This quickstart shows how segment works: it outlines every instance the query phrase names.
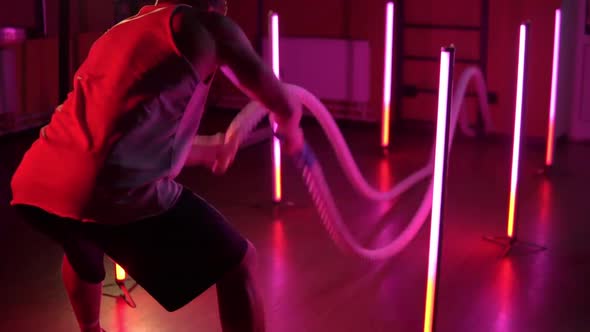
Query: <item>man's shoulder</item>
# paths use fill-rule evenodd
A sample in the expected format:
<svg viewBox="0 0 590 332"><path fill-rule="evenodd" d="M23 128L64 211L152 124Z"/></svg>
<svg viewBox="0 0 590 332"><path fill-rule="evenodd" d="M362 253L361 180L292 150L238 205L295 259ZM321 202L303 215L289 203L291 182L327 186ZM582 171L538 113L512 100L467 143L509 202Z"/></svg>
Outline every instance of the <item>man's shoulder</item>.
<svg viewBox="0 0 590 332"><path fill-rule="evenodd" d="M215 37L228 37L232 34L232 30L236 28L237 24L229 18L216 12L210 12L199 10L189 6L180 5L174 12L172 19L172 29L175 34L183 34L187 32L196 32L203 29L207 30L211 34Z"/></svg>

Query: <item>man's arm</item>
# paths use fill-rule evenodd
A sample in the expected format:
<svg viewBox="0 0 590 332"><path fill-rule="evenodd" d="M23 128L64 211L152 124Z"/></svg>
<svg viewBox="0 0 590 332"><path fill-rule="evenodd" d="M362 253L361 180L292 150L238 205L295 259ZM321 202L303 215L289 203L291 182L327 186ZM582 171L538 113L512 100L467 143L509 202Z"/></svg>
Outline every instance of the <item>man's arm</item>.
<svg viewBox="0 0 590 332"><path fill-rule="evenodd" d="M259 101L280 118L289 118L293 115L298 123L301 111L291 99L284 85L274 74L269 66L265 64L255 51L240 27L229 18L219 15L212 15L211 21L207 26L216 42L216 52L220 66L225 74L237 81L241 88L251 97Z"/></svg>
<svg viewBox="0 0 590 332"><path fill-rule="evenodd" d="M187 9L172 26L181 45L185 45L181 50L192 62L201 75L213 70L212 66L220 66L225 73L233 78L232 81L250 97L260 102L271 111L274 119L278 123L277 134L281 135L289 153L299 150L303 143L302 133L299 127L302 112L300 104L293 101L289 95L284 85L256 53L241 28L233 20L214 12L205 13ZM210 59L212 54L214 59Z"/></svg>
<svg viewBox="0 0 590 332"><path fill-rule="evenodd" d="M204 12L186 7L180 9L172 20L172 29L175 37L175 41L181 51L193 64L201 76L206 78L216 64L228 75L228 69L235 76L241 89L246 91L249 96L259 101L270 110L282 118L289 118L293 112L297 116L300 112L290 100L289 96L284 86L271 70L256 53L242 29L231 19L216 12Z"/></svg>

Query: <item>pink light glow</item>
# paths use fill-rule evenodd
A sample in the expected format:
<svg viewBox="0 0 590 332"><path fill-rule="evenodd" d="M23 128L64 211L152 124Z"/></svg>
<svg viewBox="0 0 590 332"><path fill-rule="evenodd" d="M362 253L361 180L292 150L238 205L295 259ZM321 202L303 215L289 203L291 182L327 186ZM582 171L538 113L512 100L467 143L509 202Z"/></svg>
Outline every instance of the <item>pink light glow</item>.
<svg viewBox="0 0 590 332"><path fill-rule="evenodd" d="M282 198L281 154L281 148L279 139L274 136L272 145L273 147L273 202L280 202ZM275 75L280 79L279 67L280 69L279 56L279 18L277 13L271 13L270 18L271 43L272 61L272 68ZM275 132L277 128L277 124L271 121L273 132Z"/></svg>
<svg viewBox="0 0 590 332"><path fill-rule="evenodd" d="M286 248L287 246L286 241L286 237L283 220L279 218L273 220L272 229L272 242L273 246L272 255L272 260L273 264L272 271L272 286L282 286L285 279L285 262Z"/></svg>
<svg viewBox="0 0 590 332"><path fill-rule="evenodd" d="M510 192L508 218L508 223L507 234L509 238L512 238L514 234L514 228L516 205L516 197L518 181L519 161L520 152L521 132L523 106L524 90L524 77L526 50L526 42L528 30L526 24L521 24L520 28L519 49L518 61L517 84L515 114L514 134L513 145L513 153L512 158Z"/></svg>
<svg viewBox="0 0 590 332"><path fill-rule="evenodd" d="M428 273L426 303L424 326L424 331L429 332L433 330L435 303L435 299L438 256L440 233L441 212L442 208L443 183L445 159L445 141L447 126L447 109L449 97L449 82L451 66L450 62L451 56L449 51L443 50L441 53L439 83L439 89L436 138L435 147L435 160L433 180L433 190L429 252Z"/></svg>
<svg viewBox="0 0 590 332"><path fill-rule="evenodd" d="M538 202L539 200L538 217L538 226L535 232L535 238L537 242L546 241L550 236L551 229L553 225L551 221L556 218L552 218L553 213L552 206L553 196L552 187L553 183L547 179L543 179L540 184Z"/></svg>
<svg viewBox="0 0 590 332"><path fill-rule="evenodd" d="M496 316L494 324L494 331L501 332L507 332L511 330L512 317L514 317L514 308L512 296L514 296L515 280L513 261L509 260L503 260L500 265L495 277L497 290L495 293L497 297L497 305L499 310L495 312Z"/></svg>
<svg viewBox="0 0 590 332"><path fill-rule="evenodd" d="M390 140L390 119L392 75L393 40L394 18L394 2L388 2L386 6L386 21L385 40L384 71L383 75L384 79L383 88L382 122L382 138L381 143L382 147L388 147Z"/></svg>
<svg viewBox="0 0 590 332"><path fill-rule="evenodd" d="M392 166L390 160L383 158L378 163L377 176L377 182L379 187L381 191L389 191L395 182L393 174ZM392 204L388 201L383 201L378 204L376 211L379 217L374 219L380 220L386 212L387 213L391 208Z"/></svg>
<svg viewBox="0 0 590 332"><path fill-rule="evenodd" d="M548 181L542 181L540 185L540 204L541 204L539 213L540 217L541 224L549 224L551 215L552 191L552 183Z"/></svg>
<svg viewBox="0 0 590 332"><path fill-rule="evenodd" d="M114 315L115 317L114 322L115 330L121 332L129 332L130 327L133 328L137 328L136 324L130 322L130 317L126 314L129 313L128 306L125 301L115 301L115 310Z"/></svg>
<svg viewBox="0 0 590 332"><path fill-rule="evenodd" d="M560 32L561 12L559 8L555 12L554 42L553 53L552 75L551 86L550 105L548 127L546 159L545 163L547 167L553 164L554 147L555 141L555 119L556 103L559 57Z"/></svg>
<svg viewBox="0 0 590 332"><path fill-rule="evenodd" d="M377 179L380 190L385 191L390 190L394 182L393 173L390 161L387 159L381 159L378 164L378 179Z"/></svg>

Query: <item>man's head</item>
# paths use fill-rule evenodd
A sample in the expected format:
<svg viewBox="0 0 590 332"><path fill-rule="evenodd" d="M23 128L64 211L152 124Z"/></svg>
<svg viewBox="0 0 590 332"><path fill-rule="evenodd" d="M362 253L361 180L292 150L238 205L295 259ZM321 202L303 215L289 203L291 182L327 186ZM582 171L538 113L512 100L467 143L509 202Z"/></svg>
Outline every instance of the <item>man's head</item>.
<svg viewBox="0 0 590 332"><path fill-rule="evenodd" d="M156 0L156 4L161 3L184 3L193 7L200 9L204 11L213 11L219 13L223 15L227 15L228 7L227 0Z"/></svg>
<svg viewBox="0 0 590 332"><path fill-rule="evenodd" d="M227 15L228 7L228 5L227 0L208 0L209 5L209 9L217 12L222 14L223 15Z"/></svg>

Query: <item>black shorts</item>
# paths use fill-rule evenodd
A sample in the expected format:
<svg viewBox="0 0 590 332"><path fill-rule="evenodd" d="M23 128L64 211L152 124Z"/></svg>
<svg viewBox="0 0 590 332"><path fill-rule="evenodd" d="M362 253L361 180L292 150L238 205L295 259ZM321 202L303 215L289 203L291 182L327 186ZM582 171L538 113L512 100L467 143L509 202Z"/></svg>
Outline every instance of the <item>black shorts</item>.
<svg viewBox="0 0 590 332"><path fill-rule="evenodd" d="M103 255L107 255L126 270L131 277L168 311L177 310L190 302L221 279L224 274L238 266L247 251L248 243L225 219L221 214L204 200L185 188L175 206L161 215L122 225L109 225L94 223L84 223L74 220L61 218L34 207L20 205L16 207L27 222L62 246L69 261L81 279L91 283L98 283L105 278Z"/></svg>

